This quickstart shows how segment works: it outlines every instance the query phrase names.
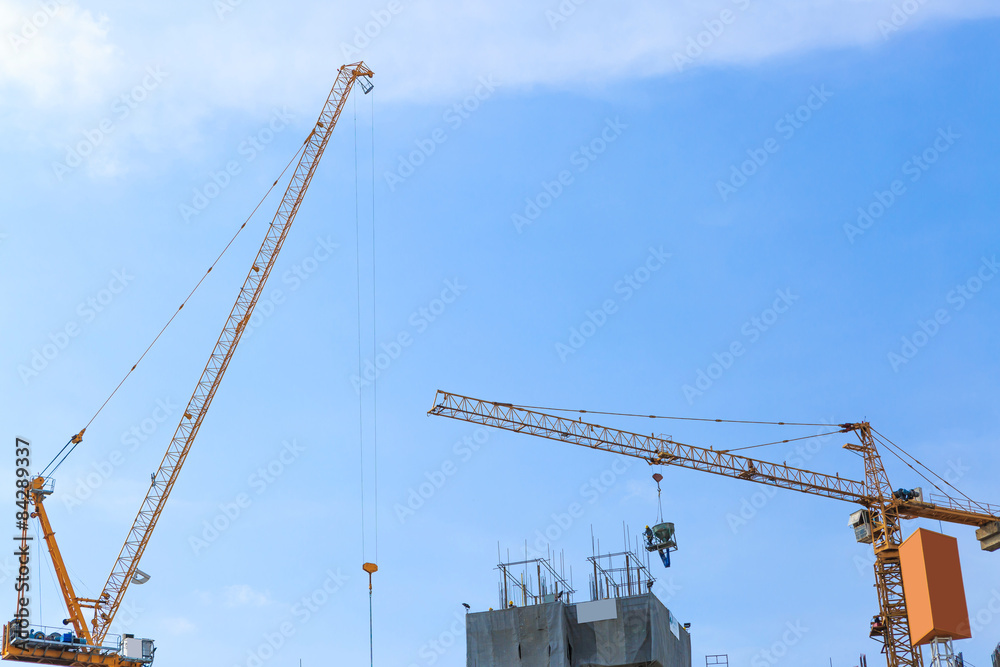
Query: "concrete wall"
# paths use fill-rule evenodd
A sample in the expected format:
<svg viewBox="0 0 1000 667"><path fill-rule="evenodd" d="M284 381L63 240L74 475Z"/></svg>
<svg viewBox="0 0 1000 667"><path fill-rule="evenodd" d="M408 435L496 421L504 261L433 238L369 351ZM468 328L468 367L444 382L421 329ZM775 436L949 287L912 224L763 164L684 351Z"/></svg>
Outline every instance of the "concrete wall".
<svg viewBox="0 0 1000 667"><path fill-rule="evenodd" d="M643 665L654 667L691 667L691 651L690 636L676 621L671 625L671 614L653 594L615 599L614 618L580 623L577 617L577 605L568 605L558 602L471 614L467 616L467 667L623 667Z"/></svg>

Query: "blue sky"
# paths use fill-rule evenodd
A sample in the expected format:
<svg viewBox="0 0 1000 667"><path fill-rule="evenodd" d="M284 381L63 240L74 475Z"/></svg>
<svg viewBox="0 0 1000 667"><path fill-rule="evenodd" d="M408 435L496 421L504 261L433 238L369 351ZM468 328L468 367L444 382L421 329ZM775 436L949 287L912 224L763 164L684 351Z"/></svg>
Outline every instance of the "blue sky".
<svg viewBox="0 0 1000 667"><path fill-rule="evenodd" d="M153 579L131 589L116 630L156 638L160 667L189 665L192 652L231 665L361 662L367 659L367 586L361 564L378 554L374 603L376 663L422 667L464 665L463 601L480 611L496 604L496 548L517 552L549 530L584 592L591 531L617 550L624 521L635 533L656 517L656 496L648 465L574 447L425 416L437 389L521 404L717 418L829 422L866 420L975 499L997 502L998 230L998 7L990 2L853 2L555 3L266 3L206 0L158 5L0 1L0 108L4 150L0 242L4 438L29 437L40 465L85 424L240 225L306 137L341 63L363 58L376 73L374 96L351 98L276 267L252 328L239 349L140 567ZM680 549L660 591L676 617L692 624L695 665L707 654L727 653L735 665L855 664L860 652L880 664L866 628L877 607L867 547L853 542L846 504L683 470L666 469L663 512L677 524ZM98 594L277 203L273 194L171 328L88 431L84 443L60 470L50 512L80 594ZM943 526L959 539L970 610L981 629L956 647L979 666L1000 639L1000 577L968 528ZM681 441L718 448L788 438L790 430L657 424ZM807 456L805 468L860 479L864 471L835 436ZM375 502L370 385L358 381L358 368L376 360L372 345L392 356L378 378L378 498ZM47 565L37 559L41 616L51 624L64 615ZM363 328L359 361L354 132L357 136ZM885 464L895 486L920 485L911 470L887 455ZM375 304L370 300L372 193L376 225ZM776 462L803 455L777 445L756 452ZM607 425L646 432L649 422L606 419ZM585 513L563 529L558 518L579 502ZM365 464L365 549L362 545L362 450ZM802 630L769 661L791 625Z"/></svg>

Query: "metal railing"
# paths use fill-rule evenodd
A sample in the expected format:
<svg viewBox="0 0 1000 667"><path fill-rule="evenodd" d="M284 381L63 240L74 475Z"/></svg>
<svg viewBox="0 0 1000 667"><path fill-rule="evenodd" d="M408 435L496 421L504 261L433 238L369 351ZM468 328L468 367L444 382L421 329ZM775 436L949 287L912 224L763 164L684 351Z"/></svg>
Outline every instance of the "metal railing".
<svg viewBox="0 0 1000 667"><path fill-rule="evenodd" d="M941 507L968 512L979 512L998 517L1000 517L1000 505L994 505L962 499L958 499L948 496L937 494L929 494L928 499L931 504Z"/></svg>
<svg viewBox="0 0 1000 667"><path fill-rule="evenodd" d="M104 643L97 645L85 644L81 638L61 627L34 625L29 627L27 638L14 633L12 626L9 626L11 644L42 645L57 646L61 648L70 647L82 649L95 649L103 651L109 651L120 652L122 648L122 639L120 635L109 635ZM72 635L73 641L65 641L66 635ZM59 640L53 637L58 634Z"/></svg>

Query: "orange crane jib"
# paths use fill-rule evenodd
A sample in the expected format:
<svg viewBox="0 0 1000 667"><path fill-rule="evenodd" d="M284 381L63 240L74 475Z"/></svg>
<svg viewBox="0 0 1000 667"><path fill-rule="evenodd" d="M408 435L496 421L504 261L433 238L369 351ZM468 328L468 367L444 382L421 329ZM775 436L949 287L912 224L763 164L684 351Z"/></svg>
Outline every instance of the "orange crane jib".
<svg viewBox="0 0 1000 667"><path fill-rule="evenodd" d="M438 391L429 415L440 416L639 458L653 465L671 465L854 503L864 508L866 529L876 555L874 569L889 667L921 667L921 653L911 645L898 550L903 538L899 520L924 518L977 527L983 549L990 551L1000 549L1000 507L949 498L931 504L906 493L894 493L886 474L869 422L839 424L842 433L855 433L859 441L844 447L861 455L865 464L865 480L857 481L750 458L723 451L687 445L665 437L642 435L536 411L506 403L494 402Z"/></svg>

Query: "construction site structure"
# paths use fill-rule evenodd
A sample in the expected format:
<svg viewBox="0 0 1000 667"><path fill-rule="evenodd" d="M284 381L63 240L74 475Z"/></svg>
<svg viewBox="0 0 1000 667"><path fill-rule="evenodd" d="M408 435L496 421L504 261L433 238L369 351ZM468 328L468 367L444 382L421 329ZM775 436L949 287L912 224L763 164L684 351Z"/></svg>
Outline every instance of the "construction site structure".
<svg viewBox="0 0 1000 667"><path fill-rule="evenodd" d="M880 612L872 623L872 635L883 642L888 667L922 667L922 655L911 639L900 555L902 541L902 520L923 518L975 527L982 549L989 551L1000 549L1000 506L946 496L925 498L921 489L894 489L889 482L876 441L887 442L866 422L834 424L835 433L851 433L859 440L843 446L861 457L866 471L863 482L742 456L728 451L694 446L678 442L671 437L639 434L538 411L509 403L494 402L438 391L430 414L638 458L652 465L672 465L843 501L862 506L850 518L857 542L871 544L875 553L874 572ZM927 640L949 636L932 634Z"/></svg>
<svg viewBox="0 0 1000 667"><path fill-rule="evenodd" d="M596 555L588 559L593 569L590 601L572 603L573 590L561 579L562 589L556 593L556 584L561 578L544 558L500 564L502 604L499 609L466 614L467 667L571 667L575 665L618 667L691 667L691 643L688 631L651 591L654 581L641 557L631 551ZM552 578L546 583L546 573Z"/></svg>
<svg viewBox="0 0 1000 667"><path fill-rule="evenodd" d="M257 254L157 471L152 475L149 488L102 592L95 598L77 597L43 501L54 491L54 478L44 475L51 465L53 472L83 439L85 428L72 438L43 472L31 479L23 493L23 503L32 506L31 516L39 522L68 612L62 626L72 626L72 631L30 625L29 619L18 615L3 627L2 659L49 665L103 665L118 667L152 664L155 650L152 640L126 635L113 639L108 632L130 583L143 584L150 578L137 567L236 349L247 326L354 84L358 81L366 93L371 90L372 71L362 62L342 66L318 119L301 148L301 156ZM94 610L89 626L84 617L84 609Z"/></svg>
<svg viewBox="0 0 1000 667"><path fill-rule="evenodd" d="M626 597L649 592L656 581L652 575L647 561L630 549L620 552L596 554L587 558L592 570L589 576L591 597L595 600L617 597Z"/></svg>
<svg viewBox="0 0 1000 667"><path fill-rule="evenodd" d="M557 572L546 557L501 563L497 567L501 573L501 581L498 586L500 608L514 605L516 598L520 606L526 606L558 601L570 603L575 592L571 584L565 577L564 573Z"/></svg>

